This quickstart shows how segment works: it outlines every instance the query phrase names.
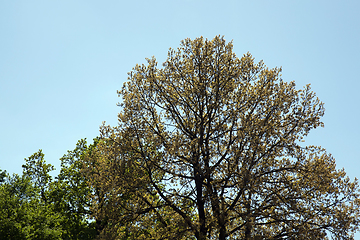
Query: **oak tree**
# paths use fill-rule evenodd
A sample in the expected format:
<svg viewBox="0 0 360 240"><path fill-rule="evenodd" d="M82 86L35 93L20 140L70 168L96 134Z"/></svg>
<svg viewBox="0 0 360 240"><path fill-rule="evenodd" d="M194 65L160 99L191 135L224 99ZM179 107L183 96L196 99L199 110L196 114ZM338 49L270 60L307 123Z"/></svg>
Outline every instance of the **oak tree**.
<svg viewBox="0 0 360 240"><path fill-rule="evenodd" d="M115 128L103 127L103 137L112 140L115 145L124 145L132 156L113 157L116 161L113 169L130 163L136 169L131 182L121 181L119 186L131 189L131 184L147 182L131 192L133 199L138 199L143 207L161 216L160 208L170 208L174 216L185 224L184 230L197 239L349 239L359 224L359 194L357 182L350 181L343 170L337 170L334 158L321 147L305 145L301 143L311 130L324 125L320 120L324 113L324 106L308 85L301 89L297 89L294 82L286 82L281 79L281 68L267 68L262 61L256 63L250 52L239 58L233 52L232 42L227 43L223 37L218 36L211 40L200 38L183 40L179 48L169 50L167 59L159 69L155 58L147 59L147 64L136 65L129 74L129 79L118 93L123 99L119 116L119 126ZM140 199L147 194L156 197L160 201Z"/></svg>

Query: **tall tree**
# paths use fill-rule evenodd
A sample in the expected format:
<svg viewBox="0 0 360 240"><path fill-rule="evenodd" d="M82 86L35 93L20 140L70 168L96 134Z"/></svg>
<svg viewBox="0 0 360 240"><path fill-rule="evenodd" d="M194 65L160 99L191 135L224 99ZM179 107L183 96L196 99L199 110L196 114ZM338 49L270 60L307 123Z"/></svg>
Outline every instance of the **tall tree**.
<svg viewBox="0 0 360 240"><path fill-rule="evenodd" d="M297 91L294 82L285 82L280 77L281 68L268 69L262 61L255 63L253 57L248 53L239 58L233 52L233 43L226 43L223 37L218 36L211 40L201 38L185 39L177 50L170 49L162 68L158 68L156 58L147 59L147 65L136 65L129 74L129 80L118 94L123 97L122 110L119 116L119 127L114 129L104 127L103 131L119 144L125 141L137 170L149 184L143 186L142 191L157 195L161 201L161 206L172 209L174 216L181 218L191 233L197 240L214 239L324 239L328 236L334 239L349 239L359 224L359 194L357 182L351 182L343 170L337 170L334 158L321 147L300 145L310 130L323 125L320 119L324 113L323 104L311 90L309 85ZM158 204L144 201L143 205L153 209L160 209ZM117 167L129 160L118 159Z"/></svg>

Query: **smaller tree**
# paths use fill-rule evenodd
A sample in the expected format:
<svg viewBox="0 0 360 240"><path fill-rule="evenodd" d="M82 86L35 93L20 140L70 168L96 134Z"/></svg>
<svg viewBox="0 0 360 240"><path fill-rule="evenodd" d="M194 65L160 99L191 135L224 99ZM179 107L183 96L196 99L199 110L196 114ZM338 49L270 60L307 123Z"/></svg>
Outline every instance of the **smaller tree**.
<svg viewBox="0 0 360 240"><path fill-rule="evenodd" d="M39 192L42 201L46 204L49 197L48 194L49 194L50 186L52 181L52 177L49 172L56 170L54 166L46 163L42 150L40 150L35 153L28 158L25 159L25 163L26 164L22 165L23 171L23 176L29 178L34 186Z"/></svg>
<svg viewBox="0 0 360 240"><path fill-rule="evenodd" d="M59 212L64 217L62 224L64 231L62 238L65 239L79 239L83 240L90 239L94 239L96 233L94 223L90 217L91 214L90 209L90 197L91 189L88 185L87 180L82 171L83 165L83 156L88 147L87 144L86 139L82 139L78 141L74 150L68 152L60 159L61 165L60 173L52 184L50 194L52 202L54 206L54 211Z"/></svg>
<svg viewBox="0 0 360 240"><path fill-rule="evenodd" d="M50 173L55 169L51 164L47 164L44 158L44 154L40 150L25 160L23 167L23 174L20 176L15 174L11 177L2 172L0 173L1 179L3 182L0 186L0 233L1 239L48 239L79 240L94 239L96 234L94 223L90 218L90 189L87 184L87 180L82 173L82 168L83 164L82 157L87 148L86 140L80 140L73 151L68 151L68 153L61 158L61 168L60 173L54 181Z"/></svg>
<svg viewBox="0 0 360 240"><path fill-rule="evenodd" d="M3 184L0 185L0 233L1 239L13 239L60 240L63 233L63 229L61 224L62 220L62 215L54 211L48 200L51 177L48 173L55 168L51 165L45 163L44 154L40 150L25 160L23 167L23 174L20 176L16 174L12 176L7 175Z"/></svg>

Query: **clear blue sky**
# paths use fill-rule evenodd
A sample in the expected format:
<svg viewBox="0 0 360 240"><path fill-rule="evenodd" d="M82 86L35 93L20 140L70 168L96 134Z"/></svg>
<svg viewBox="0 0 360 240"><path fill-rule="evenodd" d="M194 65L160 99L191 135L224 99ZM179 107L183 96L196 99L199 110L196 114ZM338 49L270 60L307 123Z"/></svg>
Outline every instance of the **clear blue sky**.
<svg viewBox="0 0 360 240"><path fill-rule="evenodd" d="M0 169L20 173L23 160L39 149L43 149L47 161L59 168L59 158L68 150L72 150L78 140L85 137L90 140L98 135L98 128L102 121L116 126L119 109L115 104L122 100L115 94L127 77L127 73L138 63L144 63L146 57L155 56L161 63L165 60L169 46L176 49L182 39L203 36L210 39L217 35L224 35L227 40L233 40L235 54L239 56L249 51L258 60L263 60L268 67L282 66L284 81L295 81L299 88L309 83L325 105L325 128L313 131L307 139L307 143L325 147L336 158L338 168L344 168L351 178L360 177L360 168L358 138L360 134L359 120L360 58L360 1L284 1L269 0L245 1L211 1L207 0L137 1L12 1L0 0Z"/></svg>

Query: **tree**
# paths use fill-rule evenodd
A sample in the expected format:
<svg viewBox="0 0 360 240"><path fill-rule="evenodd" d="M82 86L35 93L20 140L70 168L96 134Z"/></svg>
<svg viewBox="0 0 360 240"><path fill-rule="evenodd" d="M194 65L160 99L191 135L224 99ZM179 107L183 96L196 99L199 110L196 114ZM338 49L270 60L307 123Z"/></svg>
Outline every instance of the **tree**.
<svg viewBox="0 0 360 240"><path fill-rule="evenodd" d="M44 158L44 153L40 150L35 153L28 158L25 159L25 163L26 164L22 165L23 171L23 176L29 178L35 189L37 189L40 193L41 200L46 204L48 201L49 196L48 195L50 189L50 185L52 181L52 177L50 174L50 172L55 170L55 167L50 164L47 164Z"/></svg>
<svg viewBox="0 0 360 240"><path fill-rule="evenodd" d="M74 151L68 151L68 153L61 158L61 170L55 181L49 173L55 169L51 164L47 164L44 158L44 154L40 150L25 160L23 167L23 174L20 176L15 174L11 177L5 174L3 183L0 186L0 239L62 239L66 240L85 239L94 239L95 235L95 229L90 219L89 202L90 191L85 178L81 173L82 165L81 156L86 149L86 140L80 140ZM4 175L2 171L0 175Z"/></svg>
<svg viewBox="0 0 360 240"><path fill-rule="evenodd" d="M45 163L44 154L40 150L25 160L23 167L23 174L20 176L16 174L12 176L7 175L4 182L0 186L0 233L1 239L32 239L41 240L62 239L63 229L61 224L62 220L62 215L54 211L50 202L48 201L49 195L48 196L51 180L50 171L54 169L52 165Z"/></svg>
<svg viewBox="0 0 360 240"><path fill-rule="evenodd" d="M103 127L104 134L116 144L126 145L132 158L118 158L114 168L130 161L148 184L144 185L142 191L159 197L161 203L141 201L149 209L170 208L176 218L182 219L189 233L198 240L209 239L326 239L326 235L334 239L348 239L359 226L359 194L357 181L351 182L343 170L337 170L334 158L321 147L304 146L300 143L310 130L323 125L320 119L324 113L323 104L311 90L309 85L297 91L294 82L285 82L280 78L281 68L268 69L262 61L256 64L250 52L239 58L233 53L233 43L226 43L223 37L218 36L211 40L201 38L185 39L177 50L170 49L162 68L158 68L156 58L147 59L147 65L136 65L129 74L129 80L118 93L123 97L122 110L119 116L119 126L115 128ZM161 218L162 211L157 211Z"/></svg>
<svg viewBox="0 0 360 240"><path fill-rule="evenodd" d="M53 205L54 211L60 213L63 217L62 225L64 230L62 235L62 239L79 239L83 240L88 239L94 239L96 234L94 223L91 218L90 203L91 189L88 184L88 181L82 170L83 168L83 157L88 148L86 139L80 139L76 145L75 149L66 153L61 159L60 157L61 165L60 173L52 184L52 187L50 193L51 201Z"/></svg>

